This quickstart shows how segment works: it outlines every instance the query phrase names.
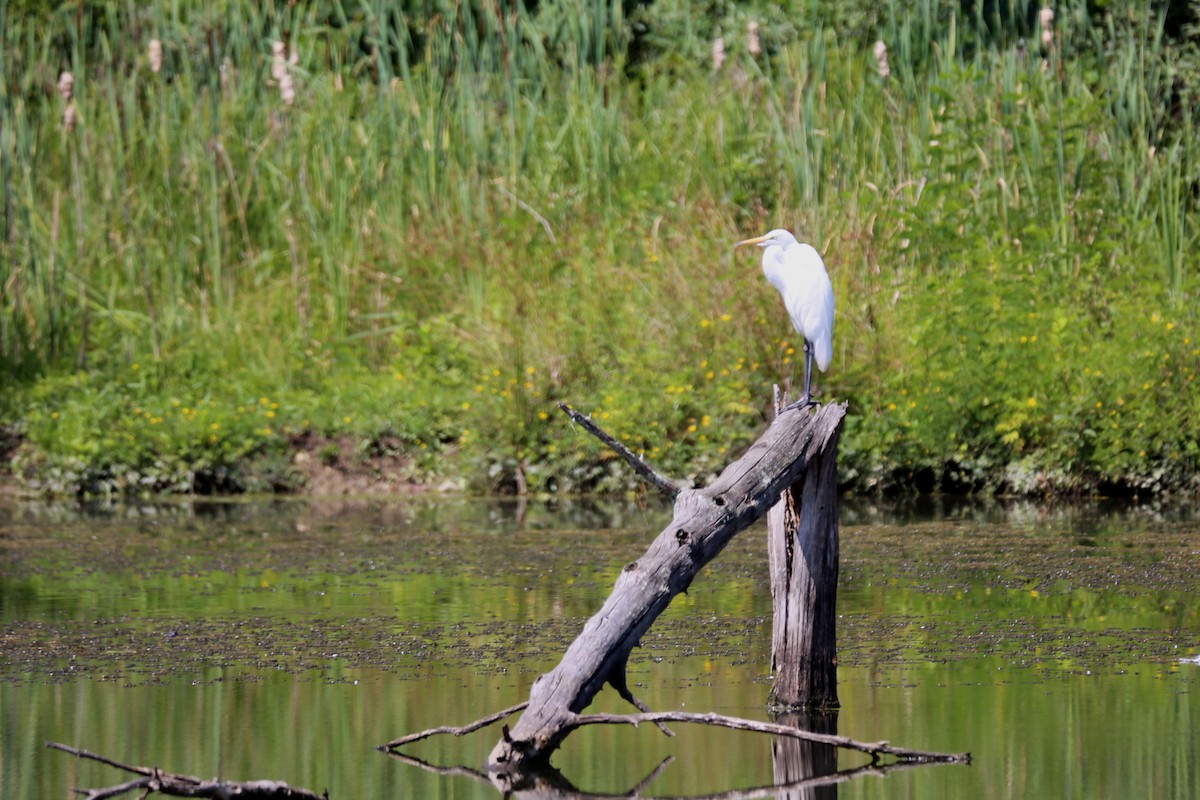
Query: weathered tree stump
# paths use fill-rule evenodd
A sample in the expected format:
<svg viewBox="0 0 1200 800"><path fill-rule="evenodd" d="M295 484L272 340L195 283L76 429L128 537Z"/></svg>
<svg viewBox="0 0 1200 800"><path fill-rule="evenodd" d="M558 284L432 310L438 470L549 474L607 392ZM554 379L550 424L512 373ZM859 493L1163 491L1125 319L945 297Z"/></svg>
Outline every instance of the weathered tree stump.
<svg viewBox="0 0 1200 800"><path fill-rule="evenodd" d="M863 742L841 736L717 714L650 710L632 695L626 682L626 665L632 648L674 597L687 589L696 574L739 532L779 504L781 495L796 487L791 503L802 509L801 531L811 524L806 519L814 513L813 531L833 532L832 547L810 554L787 538L778 540L785 553L789 546L801 553L781 562L784 575L801 572L794 564L807 558L810 570L837 565L835 445L846 408L845 403L780 412L765 433L709 486L699 490L684 490L657 472L587 418L560 403L570 418L614 449L638 474L675 501L673 520L651 543L644 556L624 567L602 609L589 620L556 667L535 681L528 701L463 726L441 726L398 738L378 747L397 756L399 747L439 734L464 735L519 711L524 712L511 731L507 725L489 757L487 780L507 794L526 797L531 777L547 770L550 756L572 730L589 725L652 723L671 736L664 722L705 724L805 741L826 747L852 749L871 756L871 765L829 775L797 778L786 787L799 790L834 784L861 774L883 774L879 758L890 755L909 765L925 763L970 763L970 754L947 754L896 747L887 742ZM606 682L642 713L625 715L582 713ZM823 697L837 699L833 678L817 686ZM819 666L834 668L833 655L811 660ZM536 781L529 796L544 797ZM804 622L788 621L791 630ZM810 469L820 473L802 479ZM819 640L833 642L832 634Z"/></svg>
<svg viewBox="0 0 1200 800"><path fill-rule="evenodd" d="M768 512L768 549L773 606L772 669L775 677L768 704L778 708L819 710L839 707L836 685L836 600L839 563L837 475L837 444L839 432L835 429L824 448L815 453L797 482L784 491L779 502ZM777 409L786 401L776 398Z"/></svg>
<svg viewBox="0 0 1200 800"><path fill-rule="evenodd" d="M627 659L645 631L676 595L687 589L697 572L720 552L733 536L750 525L776 504L780 496L833 441L845 413L846 404L831 404L817 409L795 409L779 414L761 438L740 458L728 466L710 486L699 490L681 490L676 497L673 520L652 543L644 555L624 568L604 606L587 623L556 668L534 681L528 706L511 731L507 728L489 756L489 768L498 771L519 771L545 763L573 727L574 717L587 707L606 682L612 685L623 697L641 708L628 690L625 674Z"/></svg>

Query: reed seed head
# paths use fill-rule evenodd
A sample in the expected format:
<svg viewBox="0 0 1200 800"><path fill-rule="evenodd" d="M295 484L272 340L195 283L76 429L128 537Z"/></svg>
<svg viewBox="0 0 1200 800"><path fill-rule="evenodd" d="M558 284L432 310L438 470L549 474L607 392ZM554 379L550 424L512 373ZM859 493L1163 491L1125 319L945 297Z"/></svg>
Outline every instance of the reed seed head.
<svg viewBox="0 0 1200 800"><path fill-rule="evenodd" d="M713 41L712 48L712 67L713 71L719 71L722 67L726 59L725 47L723 37L718 37Z"/></svg>
<svg viewBox="0 0 1200 800"><path fill-rule="evenodd" d="M750 21L747 26L747 42L748 52L753 56L758 56L761 52L761 45L759 35L759 27L758 23L754 21Z"/></svg>
<svg viewBox="0 0 1200 800"><path fill-rule="evenodd" d="M888 61L886 44L881 40L877 40L873 47L873 54L876 61L878 74L883 78L887 78L890 74L890 69Z"/></svg>
<svg viewBox="0 0 1200 800"><path fill-rule="evenodd" d="M148 44L148 57L150 68L153 73L160 73L162 66L163 54L162 43L157 38L151 38Z"/></svg>
<svg viewBox="0 0 1200 800"><path fill-rule="evenodd" d="M1038 17L1039 24L1041 31L1041 42L1043 46L1049 48L1053 42L1053 22L1055 15L1054 9L1048 7L1043 7L1039 10Z"/></svg>
<svg viewBox="0 0 1200 800"><path fill-rule="evenodd" d="M73 96L73 91L74 79L72 73L68 71L63 71L60 75L57 86L57 90L64 100L70 102Z"/></svg>

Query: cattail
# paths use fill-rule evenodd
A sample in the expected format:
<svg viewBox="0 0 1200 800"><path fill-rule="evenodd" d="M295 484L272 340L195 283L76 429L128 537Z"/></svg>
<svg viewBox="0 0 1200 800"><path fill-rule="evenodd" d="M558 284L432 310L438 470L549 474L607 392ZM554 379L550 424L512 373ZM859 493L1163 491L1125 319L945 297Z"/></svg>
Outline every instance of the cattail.
<svg viewBox="0 0 1200 800"><path fill-rule="evenodd" d="M58 91L65 101L70 102L73 96L73 91L74 79L72 73L68 71L63 71L60 75L57 86Z"/></svg>
<svg viewBox="0 0 1200 800"><path fill-rule="evenodd" d="M1053 22L1055 14L1054 10L1049 7L1044 7L1039 10L1038 19L1041 30L1041 42L1043 47L1047 48L1051 47L1053 40Z"/></svg>
<svg viewBox="0 0 1200 800"><path fill-rule="evenodd" d="M153 73L159 73L162 67L163 51L161 41L153 37L148 44L148 56L150 68Z"/></svg>
<svg viewBox="0 0 1200 800"><path fill-rule="evenodd" d="M718 37L713 41L712 48L712 67L713 71L719 71L722 67L725 61L726 57L723 37Z"/></svg>
<svg viewBox="0 0 1200 800"><path fill-rule="evenodd" d="M761 52L761 45L759 35L759 27L758 23L754 21L750 21L747 26L747 42L748 52L753 56L758 56Z"/></svg>
<svg viewBox="0 0 1200 800"><path fill-rule="evenodd" d="M877 71L881 78L887 78L890 74L890 69L887 56L887 45L881 40L877 40L873 48L873 54L877 64Z"/></svg>

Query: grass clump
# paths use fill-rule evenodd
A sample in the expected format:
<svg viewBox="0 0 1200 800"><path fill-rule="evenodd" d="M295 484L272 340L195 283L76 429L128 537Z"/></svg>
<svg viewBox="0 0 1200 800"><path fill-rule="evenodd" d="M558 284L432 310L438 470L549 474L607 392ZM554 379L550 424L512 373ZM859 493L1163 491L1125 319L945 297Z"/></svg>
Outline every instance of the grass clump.
<svg viewBox="0 0 1200 800"><path fill-rule="evenodd" d="M852 404L842 445L843 477L852 488L1157 491L1193 489L1197 455L1196 196L1194 32L1140 6L1117 4L1091 17L1085 4L1063 5L1046 25L1030 3L994 19L934 1L918 3L725 6L585 4L500 8L474 3L369 3L227 4L220 15L178 6L86 3L55 11L5 7L0 140L5 227L0 266L0 411L24 439L16 468L35 488L66 491L232 491L295 488L300 481L290 454L305 442L354 441L357 452L402 451L416 480L462 479L483 490L568 491L625 489L630 479L614 460L571 429L554 402L571 402L666 472L703 482L755 437L765 418L771 386L794 375L798 344L755 262L729 253L732 240L786 224L825 253L838 300L834 366L818 389Z"/></svg>

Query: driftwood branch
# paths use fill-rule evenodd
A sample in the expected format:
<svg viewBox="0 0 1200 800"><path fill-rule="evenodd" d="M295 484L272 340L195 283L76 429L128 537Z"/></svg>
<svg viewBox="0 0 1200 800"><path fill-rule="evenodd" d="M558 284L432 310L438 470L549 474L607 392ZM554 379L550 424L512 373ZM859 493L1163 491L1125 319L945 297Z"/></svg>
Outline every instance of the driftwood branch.
<svg viewBox="0 0 1200 800"><path fill-rule="evenodd" d="M593 724L620 724L637 726L644 722L654 723L663 722L695 723L799 739L846 749L856 750L871 756L874 764L882 756L891 756L904 761L925 762L970 763L970 754L952 754L895 747L886 741L868 743L837 735L817 733L782 724L763 722L711 713L699 713L671 711L625 715L607 714L574 715L566 725L571 729Z"/></svg>
<svg viewBox="0 0 1200 800"><path fill-rule="evenodd" d="M104 800L137 790L144 790L143 797L155 792L169 796L226 800L233 797L250 800L328 800L328 793L318 795L304 789L290 787L285 783L273 781L259 781L241 782L216 779L204 780L195 777L164 772L157 768L128 765L86 750L54 742L46 742L46 746L84 759L91 760L141 776L125 783L98 789L75 789L86 800Z"/></svg>
<svg viewBox="0 0 1200 800"><path fill-rule="evenodd" d="M566 404L559 401L558 406L572 421L597 438L626 461L637 474L669 498L676 498L680 491L680 487L654 470L641 458L633 453L624 445L601 428L590 418L576 411Z"/></svg>
<svg viewBox="0 0 1200 800"><path fill-rule="evenodd" d="M468 734L494 723L510 715L523 710L528 706L528 700L521 703L477 720L467 725L461 726L441 726L400 737L376 748L382 751L393 750L404 745L442 734L461 736Z"/></svg>

